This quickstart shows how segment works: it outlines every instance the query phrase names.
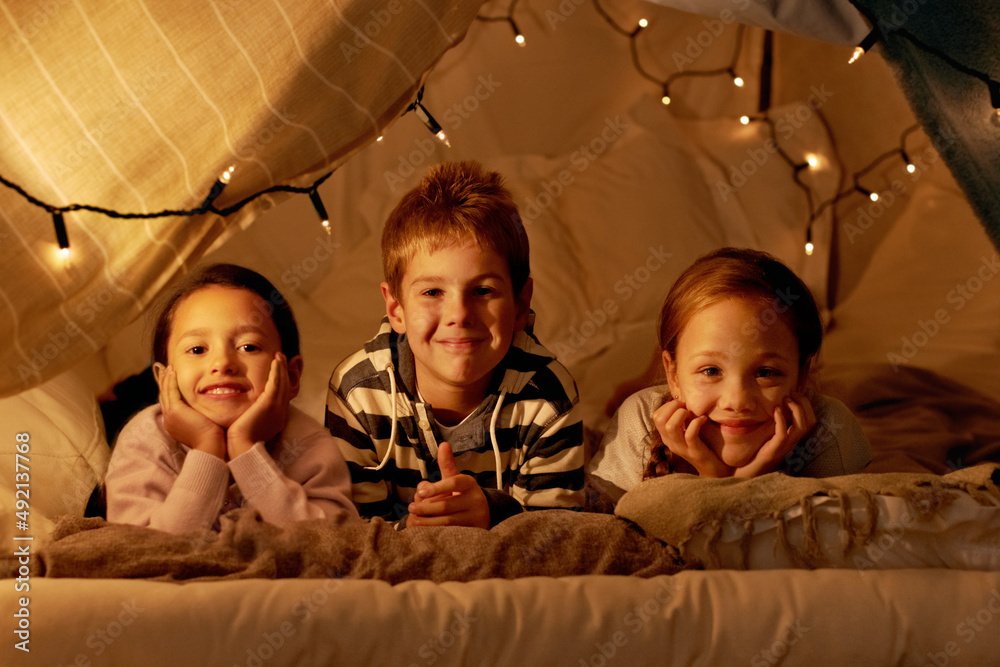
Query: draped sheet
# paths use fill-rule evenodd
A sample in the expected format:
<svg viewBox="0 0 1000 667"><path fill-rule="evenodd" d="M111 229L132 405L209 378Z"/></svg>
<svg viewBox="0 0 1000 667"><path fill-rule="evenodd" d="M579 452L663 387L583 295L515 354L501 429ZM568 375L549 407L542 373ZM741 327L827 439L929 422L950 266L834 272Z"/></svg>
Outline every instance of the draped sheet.
<svg viewBox="0 0 1000 667"><path fill-rule="evenodd" d="M150 304L164 287L209 249L286 195L280 192L260 197L227 218L211 214L123 220L85 210L64 215L71 253L61 256L49 207L85 204L128 214L199 208L225 169L235 166L231 181L214 204L221 209L277 185L306 186L383 133L413 100L425 76L445 51L462 39L480 4L473 0L315 0L240 2L53 0L35 3L2 1L0 7L0 175L24 191L0 187L0 396L15 394L54 376L95 351Z"/></svg>

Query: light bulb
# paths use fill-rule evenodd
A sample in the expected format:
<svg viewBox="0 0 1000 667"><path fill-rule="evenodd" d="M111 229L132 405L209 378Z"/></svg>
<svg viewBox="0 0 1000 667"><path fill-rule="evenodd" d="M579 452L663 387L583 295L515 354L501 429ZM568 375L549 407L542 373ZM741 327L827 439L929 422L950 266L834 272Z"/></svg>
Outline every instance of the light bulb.
<svg viewBox="0 0 1000 667"><path fill-rule="evenodd" d="M818 157L814 154L809 153L806 158L807 164L812 168L817 168L820 162Z"/></svg>
<svg viewBox="0 0 1000 667"><path fill-rule="evenodd" d="M525 39L523 35L518 33L515 37L515 41L518 45L522 47L525 46Z"/></svg>
<svg viewBox="0 0 1000 667"><path fill-rule="evenodd" d="M808 255L812 255L814 251L814 245L811 241L807 241L805 245L805 253Z"/></svg>
<svg viewBox="0 0 1000 667"><path fill-rule="evenodd" d="M733 78L734 86L741 87L744 85L744 81L741 77L737 76Z"/></svg>
<svg viewBox="0 0 1000 667"><path fill-rule="evenodd" d="M874 192L873 192L869 194L870 201L877 202L879 198L878 194Z"/></svg>
<svg viewBox="0 0 1000 667"><path fill-rule="evenodd" d="M750 121L749 117L745 115L744 115L740 117L740 123L744 125L748 125Z"/></svg>
<svg viewBox="0 0 1000 667"><path fill-rule="evenodd" d="M851 57L848 61L848 64L852 64L858 60L858 59L865 54L865 50L861 47L857 46L854 50Z"/></svg>

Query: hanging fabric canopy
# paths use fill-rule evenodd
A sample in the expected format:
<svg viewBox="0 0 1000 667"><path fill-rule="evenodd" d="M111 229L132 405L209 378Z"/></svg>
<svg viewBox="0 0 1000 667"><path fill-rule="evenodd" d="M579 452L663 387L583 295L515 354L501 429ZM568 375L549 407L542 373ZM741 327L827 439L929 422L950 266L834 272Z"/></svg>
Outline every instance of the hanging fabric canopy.
<svg viewBox="0 0 1000 667"><path fill-rule="evenodd" d="M224 2L151 2L0 3L0 90L0 173L8 187L0 187L0 375L0 396L16 393L57 374L103 346L109 337L146 308L164 286L207 250L285 195L281 190L256 198L227 218L214 214L118 219L90 210L57 211L75 204L140 215L198 209L232 166L231 179L213 204L222 210L276 186L309 186L361 147L375 140L410 106L427 72L449 48L462 39L480 4L469 0L370 3L345 0L257 3Z"/></svg>

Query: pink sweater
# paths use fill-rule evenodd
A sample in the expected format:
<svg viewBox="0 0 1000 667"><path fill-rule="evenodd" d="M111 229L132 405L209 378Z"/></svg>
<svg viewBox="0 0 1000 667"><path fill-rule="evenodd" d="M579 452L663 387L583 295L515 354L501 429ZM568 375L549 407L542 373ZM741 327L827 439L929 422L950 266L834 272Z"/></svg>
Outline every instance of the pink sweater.
<svg viewBox="0 0 1000 667"><path fill-rule="evenodd" d="M287 425L276 444L268 449L263 441L228 463L215 456L196 450L175 441L164 431L160 406L153 405L140 412L127 423L117 440L105 479L108 521L146 526L172 533L195 532L212 528L222 513L248 504L256 508L266 521L279 525L297 520L338 517L357 518L358 514L350 496L350 477L344 460L330 433L317 422L290 405Z"/></svg>

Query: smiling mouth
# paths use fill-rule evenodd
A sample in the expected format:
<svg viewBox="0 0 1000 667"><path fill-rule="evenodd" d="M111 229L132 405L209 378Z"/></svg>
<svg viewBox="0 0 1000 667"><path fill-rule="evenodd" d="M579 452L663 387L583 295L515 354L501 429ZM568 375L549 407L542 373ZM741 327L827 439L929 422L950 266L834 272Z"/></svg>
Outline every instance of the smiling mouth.
<svg viewBox="0 0 1000 667"><path fill-rule="evenodd" d="M482 339L476 338L463 338L461 339L448 339L439 341L439 344L447 348L458 350L470 349L479 345L482 341Z"/></svg>
<svg viewBox="0 0 1000 667"><path fill-rule="evenodd" d="M240 386L228 385L215 385L207 388L199 392L203 395L225 397L243 394L248 390Z"/></svg>
<svg viewBox="0 0 1000 667"><path fill-rule="evenodd" d="M730 421L726 422L718 422L722 433L726 435L736 436L749 434L756 430L761 426L763 422L737 421Z"/></svg>

